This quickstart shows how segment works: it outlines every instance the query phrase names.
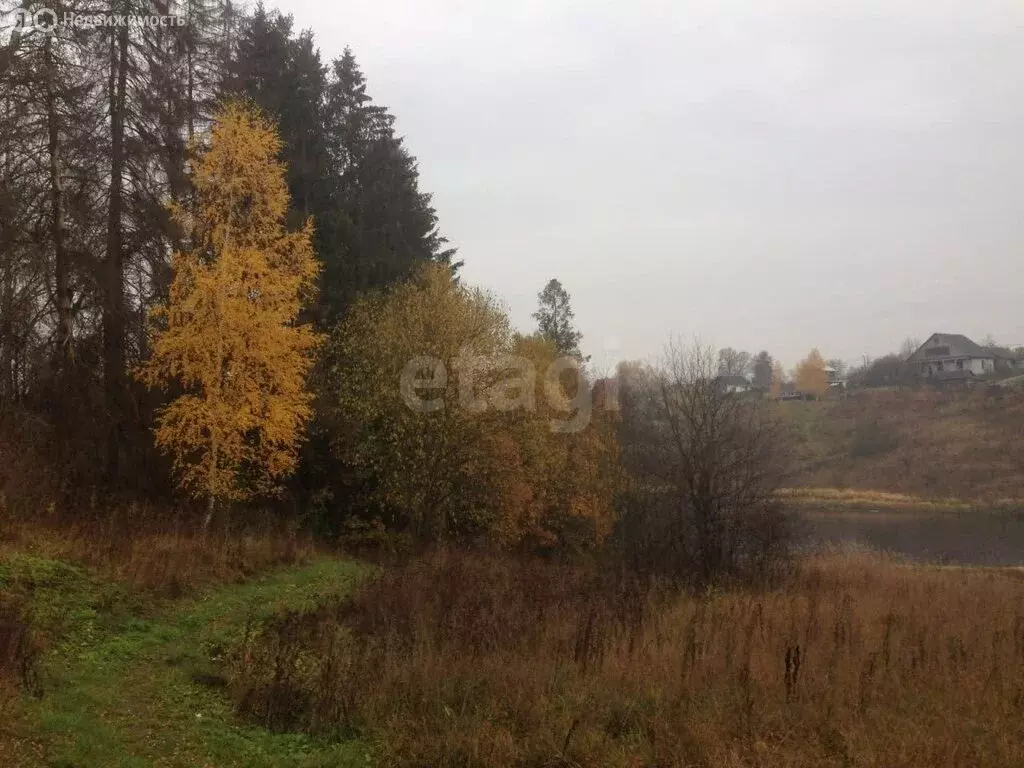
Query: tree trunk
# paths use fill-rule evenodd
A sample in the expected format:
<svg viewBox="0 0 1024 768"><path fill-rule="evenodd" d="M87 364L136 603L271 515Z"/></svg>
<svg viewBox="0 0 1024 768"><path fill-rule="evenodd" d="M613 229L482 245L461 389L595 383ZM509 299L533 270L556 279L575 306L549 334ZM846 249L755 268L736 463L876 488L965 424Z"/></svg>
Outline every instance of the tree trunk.
<svg viewBox="0 0 1024 768"><path fill-rule="evenodd" d="M17 264L14 247L6 248L5 241L0 241L0 269L3 275L3 284L0 293L0 366L2 370L0 382L0 400L7 399L11 402L16 402L18 395L15 374L15 323L14 319L15 275ZM5 187L9 182L11 175L11 154L8 146L5 142L3 154L3 177ZM11 105L9 101L4 101L5 123L10 120ZM0 217L5 215L6 209L0 209ZM0 59L0 65L5 63Z"/></svg>
<svg viewBox="0 0 1024 768"><path fill-rule="evenodd" d="M207 509L203 524L203 532L205 533L209 530L215 511L215 498L211 493L208 498L207 503Z"/></svg>
<svg viewBox="0 0 1024 768"><path fill-rule="evenodd" d="M125 110L127 82L128 29L123 26L111 39L111 69L109 85L111 132L111 173L107 229L107 249L103 279L103 335L104 389L108 423L107 458L107 478L113 480L118 476L123 435L122 419L127 417L124 399L126 389L124 356L125 332L123 277L124 272L122 230Z"/></svg>
<svg viewBox="0 0 1024 768"><path fill-rule="evenodd" d="M193 44L193 39L190 32L187 55L187 113L186 117L187 121L187 133L188 147L191 148L194 140L194 125L195 111L194 90L195 86L194 77ZM188 23L193 23L191 16Z"/></svg>
<svg viewBox="0 0 1024 768"><path fill-rule="evenodd" d="M15 282L14 283L15 263L12 255L9 263L5 265L3 289L0 293L0 349L0 363L3 367L4 388L0 392L0 397L9 398L11 402L17 402L18 398L16 371L14 308Z"/></svg>
<svg viewBox="0 0 1024 768"><path fill-rule="evenodd" d="M58 360L62 371L66 375L74 361L72 317L72 295L70 285L70 270L64 236L63 205L63 193L60 168L61 158L60 131L55 92L57 75L52 48L54 36L48 36L45 42L44 51L46 86L46 116L48 132L49 175L51 211L51 235L54 251L55 300L57 315L56 339Z"/></svg>

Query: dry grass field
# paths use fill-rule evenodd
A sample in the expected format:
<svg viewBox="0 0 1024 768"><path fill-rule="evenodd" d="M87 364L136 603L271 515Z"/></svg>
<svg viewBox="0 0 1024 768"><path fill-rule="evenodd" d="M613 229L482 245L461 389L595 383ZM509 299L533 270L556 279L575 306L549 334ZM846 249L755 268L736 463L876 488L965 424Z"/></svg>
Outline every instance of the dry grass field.
<svg viewBox="0 0 1024 768"><path fill-rule="evenodd" d="M996 398L981 391L966 393L938 393L930 390L864 391L843 399L814 402L780 402L778 411L793 433L793 474L789 484L795 487L851 489L898 494L934 500L958 499L972 503L980 502L1010 504L1024 497L1024 391L1005 388Z"/></svg>
<svg viewBox="0 0 1024 768"><path fill-rule="evenodd" d="M913 567L871 556L832 555L808 560L777 586L680 594L564 566L478 555L435 554L373 578L354 598L304 613L283 614L247 634L232 654L231 687L240 711L268 727L338 735L358 734L373 744L379 764L403 766L879 766L1007 766L1024 764L1024 577L1015 571Z"/></svg>

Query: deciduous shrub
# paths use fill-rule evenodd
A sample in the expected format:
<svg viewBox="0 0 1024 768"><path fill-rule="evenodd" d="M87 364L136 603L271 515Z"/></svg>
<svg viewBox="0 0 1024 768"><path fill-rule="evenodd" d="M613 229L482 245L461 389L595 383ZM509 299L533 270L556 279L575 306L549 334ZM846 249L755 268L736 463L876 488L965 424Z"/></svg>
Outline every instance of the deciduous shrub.
<svg viewBox="0 0 1024 768"><path fill-rule="evenodd" d="M785 436L766 402L730 394L717 380L717 358L710 348L672 344L661 367L627 366L620 367L621 418L618 430L625 481L619 498L620 516L617 542L629 565L636 571L709 584L726 578L762 578L786 557L789 535L777 493L784 477Z"/></svg>

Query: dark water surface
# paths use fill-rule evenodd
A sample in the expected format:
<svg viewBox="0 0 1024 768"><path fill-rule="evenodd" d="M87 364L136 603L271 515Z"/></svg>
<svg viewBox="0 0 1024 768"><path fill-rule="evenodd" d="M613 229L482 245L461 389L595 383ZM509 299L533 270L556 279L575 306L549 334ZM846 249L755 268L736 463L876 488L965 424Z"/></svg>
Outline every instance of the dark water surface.
<svg viewBox="0 0 1024 768"><path fill-rule="evenodd" d="M909 513L863 512L803 513L797 519L797 526L803 545L813 548L832 545L862 547L890 552L922 561L951 564L989 566L1024 566L1024 514L1017 512L990 512L973 511L958 513Z"/></svg>

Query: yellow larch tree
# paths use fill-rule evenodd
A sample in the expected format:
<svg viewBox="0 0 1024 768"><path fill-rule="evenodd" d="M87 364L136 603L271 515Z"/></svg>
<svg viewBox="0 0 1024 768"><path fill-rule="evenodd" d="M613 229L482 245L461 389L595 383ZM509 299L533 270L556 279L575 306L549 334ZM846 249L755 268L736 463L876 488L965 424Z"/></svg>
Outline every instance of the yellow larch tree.
<svg viewBox="0 0 1024 768"><path fill-rule="evenodd" d="M822 397L828 392L829 386L825 361L816 347L798 364L796 372L796 384L799 391L805 395L812 395L816 397Z"/></svg>
<svg viewBox="0 0 1024 768"><path fill-rule="evenodd" d="M553 343L538 334L516 338L512 352L515 357L529 362L537 377L537 394L533 408L508 412L501 433L511 436L518 447L523 479L531 487L530 505L521 508L529 511L513 528L514 536L504 536L507 541L521 540L542 546L557 546L570 549L584 549L599 545L611 531L615 521L613 506L619 460L618 446L608 411L594 407L592 383L581 368L565 369L559 376L558 360L570 361L573 356L561 357ZM565 431L551 428L553 422L568 423L584 416L578 427Z"/></svg>
<svg viewBox="0 0 1024 768"><path fill-rule="evenodd" d="M319 265L313 254L311 221L295 232L286 232L284 222L289 203L284 165L276 159L282 146L275 127L247 105L235 102L225 104L214 120L209 147L195 162L192 178L196 195L192 208L173 210L192 246L187 252L173 254L174 275L167 302L152 311L152 355L136 372L137 379L152 387L180 387L183 392L159 412L154 432L158 448L171 455L182 489L208 502L207 525L218 500L238 501L275 490L280 480L294 470L302 428L312 412L306 379L318 338L310 326L296 323L301 305L312 298Z"/></svg>

